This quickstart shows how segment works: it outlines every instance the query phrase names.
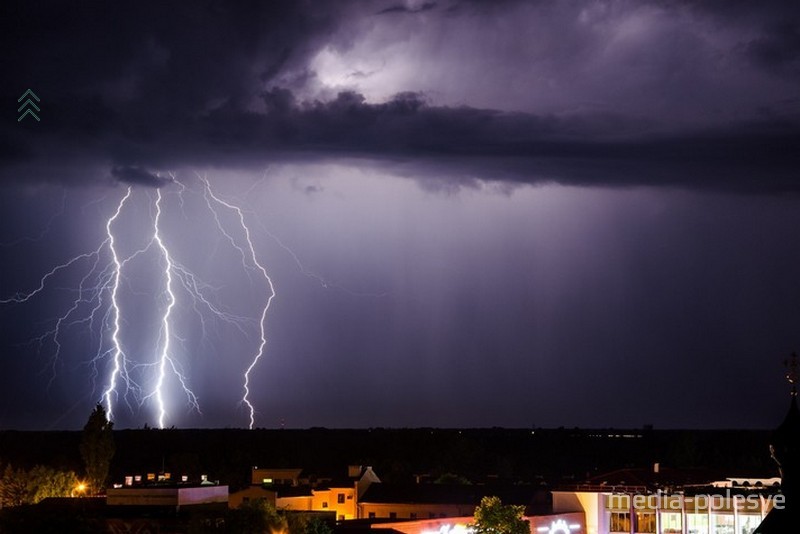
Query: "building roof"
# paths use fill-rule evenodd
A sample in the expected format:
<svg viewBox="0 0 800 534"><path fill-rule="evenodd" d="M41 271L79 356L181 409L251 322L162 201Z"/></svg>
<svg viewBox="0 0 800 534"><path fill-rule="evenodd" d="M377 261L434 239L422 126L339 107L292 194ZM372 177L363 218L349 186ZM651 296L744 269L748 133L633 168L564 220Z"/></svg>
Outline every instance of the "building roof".
<svg viewBox="0 0 800 534"><path fill-rule="evenodd" d="M527 506L540 503L546 491L536 486L521 485L507 486L479 485L418 484L405 484L401 485L381 483L371 485L360 499L359 503L369 503L378 504L385 503L478 505L484 496L494 495L500 497L504 504L514 504Z"/></svg>
<svg viewBox="0 0 800 534"><path fill-rule="evenodd" d="M723 474L714 470L704 469L678 469L660 466L657 470L653 468L624 468L594 476L588 479L584 483L577 485L577 489L584 487L588 490L598 491L605 487L609 490L624 488L633 488L638 490L651 491L666 488L681 488L687 486L709 485L713 482L725 478Z"/></svg>
<svg viewBox="0 0 800 534"><path fill-rule="evenodd" d="M353 478L344 478L340 477L335 479L323 481L316 486L315 489L320 490L336 488L337 489L353 489L357 479Z"/></svg>
<svg viewBox="0 0 800 534"><path fill-rule="evenodd" d="M277 498L294 497L312 497L312 489L317 489L309 485L300 485L296 486L286 485L278 485L274 486L269 486L268 489L275 492Z"/></svg>

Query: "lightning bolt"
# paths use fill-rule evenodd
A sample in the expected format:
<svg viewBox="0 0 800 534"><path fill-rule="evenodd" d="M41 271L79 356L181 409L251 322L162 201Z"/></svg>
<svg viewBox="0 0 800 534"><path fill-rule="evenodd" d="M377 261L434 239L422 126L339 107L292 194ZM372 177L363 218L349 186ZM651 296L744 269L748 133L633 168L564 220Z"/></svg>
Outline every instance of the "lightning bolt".
<svg viewBox="0 0 800 534"><path fill-rule="evenodd" d="M262 231L292 258L299 272L306 277L315 281L324 289L336 289L356 297L364 297L381 298L386 297L391 294L387 292L369 292L355 291L334 282L328 280L317 274L306 267L295 252L273 233L269 231L261 221L258 221Z"/></svg>
<svg viewBox="0 0 800 534"><path fill-rule="evenodd" d="M159 428L165 428L165 421L167 417L167 408L164 396L164 383L169 369L174 374L187 398L189 405L200 413L199 403L197 397L187 384L187 380L172 354L171 343L173 335L172 320L171 316L177 300L173 284L175 271L187 272L178 266L163 239L160 227L162 211L162 196L161 189L157 189L155 205L155 212L152 241L158 249L163 260L164 266L163 274L164 278L164 287L163 294L166 298L166 306L162 315L159 336L160 352L155 364L157 371L156 383L151 393L145 396L143 400L154 397L158 412L157 418Z"/></svg>
<svg viewBox="0 0 800 534"><path fill-rule="evenodd" d="M162 340L162 348L158 364L158 377L154 393L159 410L158 423L160 428L164 428L164 420L166 416L166 411L162 389L166 373L167 362L172 363L170 356L170 316L176 301L172 286L172 263L169 251L162 240L159 229L159 223L161 215L161 190L157 189L156 212L153 238L157 244L163 256L165 265L164 275L166 280L165 291L167 298L167 305L162 320L160 336Z"/></svg>
<svg viewBox="0 0 800 534"><path fill-rule="evenodd" d="M88 324L91 332L99 325L108 336L101 334L96 354L91 360L93 383L99 371L98 366L108 356L111 366L101 397L111 420L115 414L115 402L121 395L132 409L127 397L130 391L136 396L141 388L130 375L131 365L125 352L121 338L123 314L119 298L125 265L156 245L165 261L166 292L169 301L164 312L159 340L161 345L156 386L153 393L157 400L159 426L163 426L166 415L162 386L168 368L176 375L187 396L192 407L199 409L196 396L188 387L179 365L170 355L170 341L172 337L170 318L175 303L172 274L178 268L174 263L160 232L161 192L157 195L153 237L147 245L127 257L120 257L114 227L132 195L132 189L128 187L113 213L105 222L105 237L95 250L79 254L56 266L40 277L38 285L29 291L19 291L9 297L0 299L0 304L23 304L43 293L58 275L89 262L75 290L76 295L65 312L55 318L53 327L31 341L38 344L40 353L46 341L51 340L55 348L50 357L52 372L50 383L56 378L56 367L62 348L61 337L65 330L78 324ZM47 226L51 226L54 218L63 213L63 209L51 218ZM46 231L29 240L41 240ZM124 393L119 392L120 381L124 384ZM11 246L22 240L6 244Z"/></svg>
<svg viewBox="0 0 800 534"><path fill-rule="evenodd" d="M173 383L182 389L191 409L201 413L198 398L190 388L178 355L188 349L187 341L177 329L176 316L184 309L195 314L201 327L201 343L207 343L211 336L209 317L235 328L244 338L258 337L243 374L243 393L240 403L247 407L250 429L255 425L256 410L251 397L252 373L264 355L267 344L266 320L276 292L272 279L257 255L246 213L237 205L218 196L207 179L198 175L204 201L220 234L235 251L251 283L263 284L265 292L263 306L259 305L258 318L239 315L228 310L217 297L218 288L207 284L179 261L171 247L164 228L165 194L160 188L150 199L150 215L152 222L144 244L133 252L120 253L123 240L116 230L137 197L130 186L116 202L114 210L104 221L105 234L96 248L73 256L44 273L32 289L17 292L0 300L0 305L20 305L39 297L61 279L79 273L65 310L56 316L47 331L31 340L41 353L49 342L53 348L50 354L51 382L55 379L66 330L76 326L85 327L96 341L90 341L94 354L86 363L89 367L93 394L102 375L101 400L111 421L118 417L118 404L123 401L134 414L134 403L140 407L150 400L160 429L170 421L172 409L167 390ZM131 264L140 256L150 262L156 257L160 267L157 277L159 290L158 327L153 357L130 354L125 345L125 295L135 292L129 280ZM176 206L187 220L183 194L199 192L190 190L169 172L172 182L178 186ZM62 198L62 209L48 221L45 230L33 237L21 239L1 246L12 246L23 241L37 241L43 239L56 217L63 215L65 202ZM233 227L221 214L227 210L234 215L238 223ZM102 202L105 197L83 206Z"/></svg>
<svg viewBox="0 0 800 534"><path fill-rule="evenodd" d="M253 211L247 210L243 210L247 213L253 215L262 232L265 234L283 250L286 252L295 264L299 272L304 276L315 281L324 289L336 289L355 297L360 297L383 298L392 294L385 291L378 292L374 291L356 291L335 282L327 279L317 273L306 267L294 250L284 243L278 236L271 232L263 222ZM264 172L261 177L252 184L241 198L247 198L260 186L265 182L270 168L268 167Z"/></svg>
<svg viewBox="0 0 800 534"><path fill-rule="evenodd" d="M264 354L264 350L267 342L266 329L266 320L269 309L276 294L273 282L267 271L258 260L253 244L249 227L246 223L243 212L241 208L222 199L214 193L207 178L197 175L204 184L204 190L209 208L214 214L215 219L220 229L242 256L243 264L247 267L245 260L245 252L243 248L236 244L235 240L223 229L216 211L208 199L236 213L239 223L244 235L249 258L255 268L264 279L269 292L261 312L259 323L259 330L260 338L257 349L243 375L243 391L242 402L247 406L249 413L249 428L253 429L255 422L255 409L250 399L250 385L252 372Z"/></svg>
<svg viewBox="0 0 800 534"><path fill-rule="evenodd" d="M137 250L128 257L121 260L116 248L116 238L112 230L112 226L120 216L125 205L132 195L132 188L128 187L126 193L118 204L115 212L106 222L106 241L111 257L111 263L109 268L113 274L107 280L102 287L110 293L110 304L104 316L102 323L106 328L111 330L111 348L104 351L104 346L101 339L96 355L92 360L93 368L93 376L97 376L97 364L110 354L112 369L108 376L106 389L102 393L102 398L106 405L107 415L110 421L114 419L114 404L111 398L118 399L117 385L119 378L125 383L125 391L122 396L132 412L133 408L128 399L128 393L132 391L137 394L141 388L130 376L129 363L120 338L122 317L119 293L123 270L128 263L149 250L152 242ZM103 305L101 293L96 306L92 310L88 318L90 322L94 323L96 313Z"/></svg>
<svg viewBox="0 0 800 534"><path fill-rule="evenodd" d="M99 255L103 247L107 244L107 239L94 251L77 255L66 262L58 265L42 276L38 287L28 293L20 292L15 293L12 297L0 300L0 304L17 303L22 303L26 302L44 290L47 281L61 271L67 269L80 260L93 257Z"/></svg>
<svg viewBox="0 0 800 534"><path fill-rule="evenodd" d="M90 330L94 329L98 311L103 307L103 294L110 291L112 303L102 322L105 323L109 314L114 316L114 329L112 335L112 341L115 365L114 378L122 369L121 361L124 356L119 339L119 308L116 297L120 281L120 275L124 262L120 262L114 245L115 241L111 228L121 212L131 193L130 187L118 204L114 213L106 222L106 237L97 248L90 252L79 254L51 269L40 278L38 287L28 292L18 292L9 298L0 300L0 304L14 303L19 304L27 302L45 290L52 278L87 259L91 260L90 266L80 280L76 291L77 295L65 313L57 317L53 328L33 340L38 343L40 353L47 339L51 339L55 348L51 356L52 375L49 384L56 378L56 365L59 360L62 347L60 339L62 332L70 327L89 322ZM84 317L73 318L86 304L92 307ZM111 262L101 263L101 258L107 248L112 258ZM110 396L113 386L104 395L111 414ZM102 339L97 351L100 356L109 352L103 350ZM40 234L36 239L41 239L45 234ZM48 228L55 218L51 217Z"/></svg>
<svg viewBox="0 0 800 534"><path fill-rule="evenodd" d="M111 225L118 219L126 201L131 197L131 190L129 186L126 193L119 203L116 211L106 223L107 240L112 257L114 268L113 283L111 291L111 312L113 316L113 327L111 337L113 349L112 362L113 367L108 380L108 385L103 394L109 420L113 420L113 405L111 397L116 390L117 379L123 371L125 357L119 337L121 328L120 323L120 307L117 299L119 290L122 267L115 246L115 240Z"/></svg>

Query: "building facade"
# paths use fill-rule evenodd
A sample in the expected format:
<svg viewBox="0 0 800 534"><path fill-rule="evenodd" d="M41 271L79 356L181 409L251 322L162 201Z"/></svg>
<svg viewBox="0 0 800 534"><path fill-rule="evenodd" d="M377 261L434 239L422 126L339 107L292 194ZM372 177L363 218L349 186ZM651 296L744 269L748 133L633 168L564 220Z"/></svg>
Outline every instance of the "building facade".
<svg viewBox="0 0 800 534"><path fill-rule="evenodd" d="M405 534L474 534L471 525L475 518L471 515L464 516L410 521L388 522L375 523L370 526L374 530L390 530ZM562 514L547 514L526 516L531 534L584 534L586 530L585 518L583 513L566 513Z"/></svg>
<svg viewBox="0 0 800 534"><path fill-rule="evenodd" d="M296 512L320 512L333 513L337 521L351 520L359 518L359 499L373 483L380 483L380 479L370 466L348 466L348 476L339 480L331 478L311 478L303 475L303 470L298 468L294 469L253 468L251 476L251 486L235 493L230 496L230 507L237 507L250 500L263 499L280 509Z"/></svg>
<svg viewBox="0 0 800 534"><path fill-rule="evenodd" d="M687 494L682 493L668 494L659 492L598 490L570 491L553 491L553 513L582 512L586 515L586 534L753 534L773 506L782 506L782 495L771 492L743 491L730 488L717 488L708 492Z"/></svg>

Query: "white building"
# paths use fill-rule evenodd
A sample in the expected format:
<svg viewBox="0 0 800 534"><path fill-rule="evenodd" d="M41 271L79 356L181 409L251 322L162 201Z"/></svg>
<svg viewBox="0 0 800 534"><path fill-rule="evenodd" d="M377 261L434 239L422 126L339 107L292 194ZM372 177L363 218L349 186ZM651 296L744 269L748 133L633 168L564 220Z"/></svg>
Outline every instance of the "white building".
<svg viewBox="0 0 800 534"><path fill-rule="evenodd" d="M601 488L553 492L553 513L583 512L586 517L586 534L608 534L615 533L638 534L752 534L773 506L780 506L785 502L781 494L751 491L743 491L739 488L708 488L707 492L686 494L682 492L668 494L660 492L630 491L620 488Z"/></svg>

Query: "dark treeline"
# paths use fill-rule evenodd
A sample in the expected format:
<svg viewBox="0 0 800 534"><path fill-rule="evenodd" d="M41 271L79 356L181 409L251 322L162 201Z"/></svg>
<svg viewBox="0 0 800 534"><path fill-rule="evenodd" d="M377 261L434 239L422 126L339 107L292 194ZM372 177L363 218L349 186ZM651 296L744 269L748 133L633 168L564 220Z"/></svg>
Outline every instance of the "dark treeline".
<svg viewBox="0 0 800 534"><path fill-rule="evenodd" d="M348 464L371 465L384 482L412 482L421 474L425 481L433 481L445 474L455 474L478 483L493 477L515 482L558 484L582 481L590 476L625 467L647 467L658 461L664 467L712 469L724 476L774 476L778 473L767 452L770 432L751 430L688 430L478 429L381 429L337 430L315 428L306 430L174 429L165 430L145 429L114 431L116 453L112 462L110 482L121 482L124 476L168 471L176 477L186 474L194 480L202 474L236 488L249 484L251 467L303 467L310 475L343 477ZM38 432L0 431L0 464L26 468L42 465L83 472L79 451L81 432Z"/></svg>

